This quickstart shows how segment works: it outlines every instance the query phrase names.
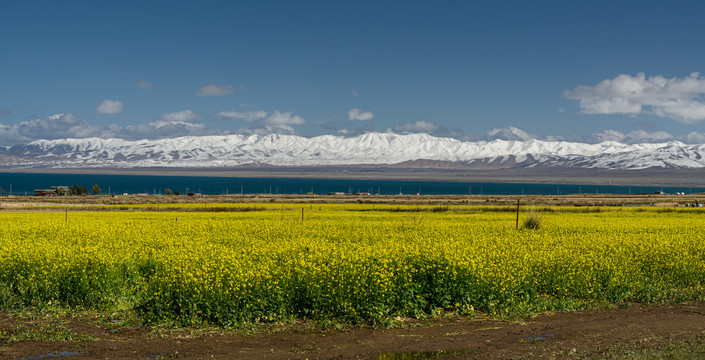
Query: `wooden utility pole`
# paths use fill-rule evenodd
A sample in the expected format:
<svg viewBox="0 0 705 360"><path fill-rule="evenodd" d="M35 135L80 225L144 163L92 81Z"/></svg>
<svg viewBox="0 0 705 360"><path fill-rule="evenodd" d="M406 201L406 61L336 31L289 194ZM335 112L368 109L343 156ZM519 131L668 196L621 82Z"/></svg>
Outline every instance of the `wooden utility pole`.
<svg viewBox="0 0 705 360"><path fill-rule="evenodd" d="M516 221L516 228L518 231L519 227L519 217L520 203L520 199L517 199L517 204Z"/></svg>

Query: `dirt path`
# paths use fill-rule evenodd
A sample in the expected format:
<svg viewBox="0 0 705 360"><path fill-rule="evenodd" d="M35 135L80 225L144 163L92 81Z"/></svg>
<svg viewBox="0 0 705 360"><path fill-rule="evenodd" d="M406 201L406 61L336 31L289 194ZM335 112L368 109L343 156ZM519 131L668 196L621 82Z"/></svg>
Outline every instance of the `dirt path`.
<svg viewBox="0 0 705 360"><path fill-rule="evenodd" d="M520 323L503 321L460 318L445 318L426 325L389 329L354 328L342 331L336 330L322 331L303 325L252 335L242 335L217 331L184 331L158 332L146 327L132 328L122 327L111 329L89 320L63 320L61 327L70 330L79 341L48 341L51 337L50 324L42 319L39 325L4 314L0 315L0 326L6 334L21 323L28 329L44 329L43 340L5 341L0 350L0 359L28 359L51 358L74 359L133 359L178 358L196 359L209 358L232 359L462 359L572 358L575 354L599 356L604 350L625 344L638 347L701 339L705 331L705 303L690 304L653 307L635 305L606 310L596 310L579 313L544 314ZM436 352L423 354L417 352Z"/></svg>

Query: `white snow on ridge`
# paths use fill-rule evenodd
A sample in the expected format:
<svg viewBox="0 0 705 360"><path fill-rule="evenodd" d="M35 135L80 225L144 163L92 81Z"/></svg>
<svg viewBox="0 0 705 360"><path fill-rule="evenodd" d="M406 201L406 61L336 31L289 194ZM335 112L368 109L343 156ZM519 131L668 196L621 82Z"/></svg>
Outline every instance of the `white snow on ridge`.
<svg viewBox="0 0 705 360"><path fill-rule="evenodd" d="M514 141L499 140L472 142L464 142L450 138L443 138L422 134L367 133L356 137L346 137L327 135L309 138L292 135L256 135L194 136L155 140L135 140L89 138L81 139L39 140L5 149L2 153L3 166L98 167L229 167L247 164L263 164L284 166L357 165L387 165L416 160L432 160L467 163L478 161L491 162L497 160L505 162L512 157L516 166L563 166L614 169L633 169L653 167L679 167L696 168L705 167L705 145L688 145L678 142L654 144L650 143L630 145L611 141L594 144L560 141L544 141L540 140Z"/></svg>

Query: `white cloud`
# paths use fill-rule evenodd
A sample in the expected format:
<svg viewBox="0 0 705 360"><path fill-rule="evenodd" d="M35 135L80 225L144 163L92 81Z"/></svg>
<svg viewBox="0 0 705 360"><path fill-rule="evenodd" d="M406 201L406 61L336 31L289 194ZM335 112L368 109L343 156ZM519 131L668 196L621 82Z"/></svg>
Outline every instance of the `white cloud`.
<svg viewBox="0 0 705 360"><path fill-rule="evenodd" d="M549 135L545 137L541 140L550 141L566 141L564 137L560 136Z"/></svg>
<svg viewBox="0 0 705 360"><path fill-rule="evenodd" d="M364 113L361 109L357 108L353 108L348 111L348 116L349 120L355 120L364 121L372 119L374 117L372 113L368 111L364 111Z"/></svg>
<svg viewBox="0 0 705 360"><path fill-rule="evenodd" d="M206 129L205 125L200 123L193 123L188 121L168 120L161 119L150 123L144 124L130 125L122 129L115 129L114 134L115 137L132 140L141 139L150 139L169 138L185 136L189 136L212 135L217 133L217 131Z"/></svg>
<svg viewBox="0 0 705 360"><path fill-rule="evenodd" d="M144 80L140 80L133 86L146 89L149 89L153 87L153 84Z"/></svg>
<svg viewBox="0 0 705 360"><path fill-rule="evenodd" d="M92 126L84 120L72 114L58 114L43 118L39 118L12 125L0 124L0 145L10 145L42 139L85 138L91 137L104 138L120 138L130 140L170 138L184 136L200 136L207 135L228 134L234 132L209 129L201 122L201 116L191 110L184 110L176 112L165 113L158 119L149 123L129 125L124 127L116 124L112 124L108 126ZM238 129L233 133L250 134L296 134L295 129L291 126L305 123L305 119L290 112L282 113L278 111L268 115L265 111L246 113L229 112L222 112L232 117L239 116L244 119L248 119L251 124L249 128Z"/></svg>
<svg viewBox="0 0 705 360"><path fill-rule="evenodd" d="M386 130L388 132L404 134L423 133L434 136L441 137L447 137L465 141L475 141L479 138L465 134L463 130L459 128L447 128L434 123L421 120L414 123L395 124L394 127Z"/></svg>
<svg viewBox="0 0 705 360"><path fill-rule="evenodd" d="M327 121L316 121L315 124L320 126L322 129L330 131L337 130L338 128L334 123Z"/></svg>
<svg viewBox="0 0 705 360"><path fill-rule="evenodd" d="M267 125L262 129L265 134L271 133L280 134L296 134L296 130L292 127L288 125Z"/></svg>
<svg viewBox="0 0 705 360"><path fill-rule="evenodd" d="M242 119L250 123L262 125L298 125L305 124L306 120L302 117L297 115L293 115L293 112L286 112L282 113L278 111L274 111L273 113L269 114L265 111L260 110L256 111L239 112L234 110L229 110L225 111L221 111L216 117L221 120L230 119Z"/></svg>
<svg viewBox="0 0 705 360"><path fill-rule="evenodd" d="M77 116L70 114L57 114L48 117L35 119L21 122L17 124L11 125L0 124L0 143L6 145L13 145L22 142L26 142L38 139L82 138L89 137L103 137L110 136L110 131L102 127L92 126Z"/></svg>
<svg viewBox="0 0 705 360"><path fill-rule="evenodd" d="M305 124L306 120L302 117L298 115L293 115L293 112L285 112L275 111L271 114L263 110L240 112L241 111L231 110L222 111L215 116L218 120L241 119L251 124L248 128L237 129L236 132L243 134L255 134L260 135L273 133L280 134L297 134L292 125L298 125Z"/></svg>
<svg viewBox="0 0 705 360"><path fill-rule="evenodd" d="M72 114L57 114L44 118L40 118L22 122L16 125L17 132L23 137L35 139L37 138L52 139L72 137L78 138L83 137L95 136L101 133L102 129L98 127L91 126L84 120Z"/></svg>
<svg viewBox="0 0 705 360"><path fill-rule="evenodd" d="M123 102L116 100L105 100L100 104L98 105L96 109L98 113L105 114L116 114L120 113L123 109Z"/></svg>
<svg viewBox="0 0 705 360"><path fill-rule="evenodd" d="M375 131L375 125L371 122L365 122L358 126L351 129L347 128L343 128L337 131L338 134L345 136L355 136ZM355 124L360 124L359 122ZM351 125L353 124L348 124Z"/></svg>
<svg viewBox="0 0 705 360"><path fill-rule="evenodd" d="M210 84L200 88L197 93L197 96L222 96L230 94L234 91L232 85L222 85Z"/></svg>
<svg viewBox="0 0 705 360"><path fill-rule="evenodd" d="M625 139L626 135L624 133L614 130L605 130L600 133L593 134L591 139L585 139L589 142L594 143L599 143L607 141L621 142Z"/></svg>
<svg viewBox="0 0 705 360"><path fill-rule="evenodd" d="M676 138L670 133L662 131L648 132L644 130L636 130L625 134L619 131L613 130L605 130L599 133L596 133L588 137L579 137L574 140L578 141L592 143L598 143L608 141L620 142L625 144L656 143L667 142L676 140Z"/></svg>
<svg viewBox="0 0 705 360"><path fill-rule="evenodd" d="M633 144L638 143L655 143L673 141L675 136L667 132L661 131L649 132L642 130L636 130L629 132L626 136L626 141Z"/></svg>
<svg viewBox="0 0 705 360"><path fill-rule="evenodd" d="M233 119L243 119L249 122L252 122L267 117L267 112L261 110L259 111L255 111L239 112L235 110L229 110L225 111L222 111L216 115L216 118L220 120Z"/></svg>
<svg viewBox="0 0 705 360"><path fill-rule="evenodd" d="M266 126L258 127L240 128L235 130L234 133L246 135L259 135L280 134L293 135L297 133L293 127L286 125L273 126L271 125L264 125Z"/></svg>
<svg viewBox="0 0 705 360"><path fill-rule="evenodd" d="M700 121L705 120L705 103L693 100L674 100L669 102L665 106L655 107L653 110L655 114L661 117L674 119L684 123L692 124Z"/></svg>
<svg viewBox="0 0 705 360"><path fill-rule="evenodd" d="M422 121L418 121L415 123L396 124L393 128L393 132L410 133L432 133L439 129L437 125L431 122Z"/></svg>
<svg viewBox="0 0 705 360"><path fill-rule="evenodd" d="M303 124L307 121L300 116L296 115L292 115L293 112L289 112L281 113L279 111L275 111L275 112L265 118L262 122L267 125L299 125Z"/></svg>
<svg viewBox="0 0 705 360"><path fill-rule="evenodd" d="M684 78L665 78L661 75L646 77L644 73L639 73L635 76L622 74L612 79L607 79L594 86L580 86L572 90L564 90L564 96L571 99L579 100L582 114L627 114L631 115L646 114L651 114L689 124L696 123L705 120L705 103L703 97L705 93L705 77L701 77L699 73L692 73Z"/></svg>
<svg viewBox="0 0 705 360"><path fill-rule="evenodd" d="M149 123L131 125L124 127L114 124L107 126L94 126L72 114L58 114L42 118L38 118L12 125L0 124L0 145L9 145L41 139L86 138L90 137L107 138L120 138L130 140L170 138L184 136L196 136L226 134L266 135L271 134L297 134L294 126L305 123L305 119L290 112L283 113L276 111L270 114L264 111L242 112L231 110L222 112L222 116L247 120L250 126L232 130L219 130L209 129L202 123L196 122L202 118L190 109L166 114L159 119ZM705 144L705 133L690 132L686 135L675 136L665 131L654 131L636 130L626 133L614 130L606 130L589 136L575 137L570 140L591 143L597 143L605 141L614 141L627 144L654 143L677 141L692 144ZM462 129L448 129L432 122L418 121L414 123L398 124L386 131L398 133L425 133L435 136L455 138L464 141L476 141L482 139L463 133ZM485 136L485 140L499 139L524 141L537 138L520 129L513 127L490 130ZM375 131L373 122L353 123L363 125L356 128L337 129L330 123L317 122L317 124L328 127L331 132L346 136L353 136ZM547 141L562 141L561 137L548 136L540 138Z"/></svg>
<svg viewBox="0 0 705 360"><path fill-rule="evenodd" d="M705 134L701 133L694 132L690 132L690 133L683 137L682 141L686 143L693 144L705 144Z"/></svg>
<svg viewBox="0 0 705 360"><path fill-rule="evenodd" d="M162 119L145 124L130 125L124 128L115 124L104 127L90 125L82 119L72 114L58 114L43 118L39 118L13 125L0 124L0 145L10 145L42 139L86 138L90 137L107 138L120 138L129 140L170 138L184 136L212 135L218 133L218 131L207 129L204 124L181 121L171 121Z"/></svg>
<svg viewBox="0 0 705 360"><path fill-rule="evenodd" d="M160 120L163 120L171 122L188 122L199 121L203 118L199 114L190 110L182 110L176 112L166 113L161 116Z"/></svg>

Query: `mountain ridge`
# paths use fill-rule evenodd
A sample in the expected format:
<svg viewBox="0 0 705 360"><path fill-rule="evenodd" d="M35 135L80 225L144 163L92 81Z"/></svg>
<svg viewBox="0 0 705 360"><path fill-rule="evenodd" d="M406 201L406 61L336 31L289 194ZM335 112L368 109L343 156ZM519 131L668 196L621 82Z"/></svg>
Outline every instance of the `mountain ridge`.
<svg viewBox="0 0 705 360"><path fill-rule="evenodd" d="M91 138L78 139L36 140L28 143L0 148L0 168L38 168L113 167L119 168L140 167L183 167L187 168L255 166L327 166L350 165L384 165L392 167L438 167L439 162L451 167L480 168L563 167L605 169L692 168L705 168L705 144L691 145L676 141L658 143L626 144L610 141L593 144L563 141L529 140L501 140L466 142L451 138L437 137L426 134L367 133L354 137L327 135L312 137L276 134L262 135L226 135L192 136L153 140L135 140Z"/></svg>

